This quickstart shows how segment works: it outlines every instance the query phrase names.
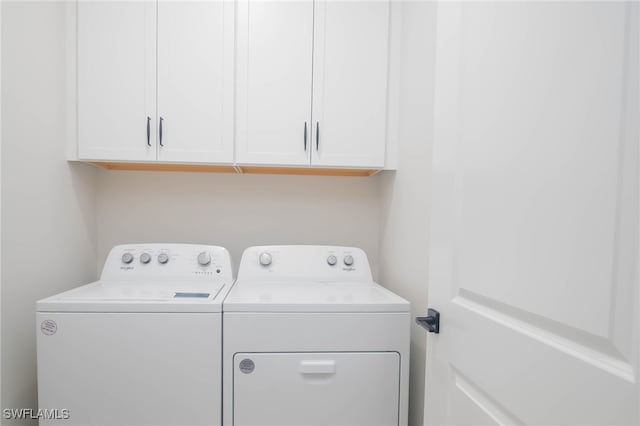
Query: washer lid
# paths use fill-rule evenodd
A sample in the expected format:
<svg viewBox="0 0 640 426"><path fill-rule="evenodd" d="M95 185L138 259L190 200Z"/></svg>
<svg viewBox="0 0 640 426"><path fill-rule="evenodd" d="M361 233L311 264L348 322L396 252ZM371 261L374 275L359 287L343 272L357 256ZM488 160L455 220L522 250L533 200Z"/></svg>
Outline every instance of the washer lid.
<svg viewBox="0 0 640 426"><path fill-rule="evenodd" d="M119 282L97 281L42 300L37 302L37 311L42 312L221 312L221 305L225 292L225 283L211 283L183 281L179 282Z"/></svg>
<svg viewBox="0 0 640 426"><path fill-rule="evenodd" d="M237 282L229 293L224 302L223 307L223 312L409 312L410 303L381 286L375 283L361 283L281 281L279 282Z"/></svg>

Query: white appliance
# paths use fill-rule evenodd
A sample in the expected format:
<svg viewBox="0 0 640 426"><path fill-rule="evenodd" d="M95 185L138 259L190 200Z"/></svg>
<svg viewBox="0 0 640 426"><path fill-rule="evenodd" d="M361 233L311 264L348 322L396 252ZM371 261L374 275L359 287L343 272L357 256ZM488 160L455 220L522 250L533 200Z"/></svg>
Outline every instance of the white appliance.
<svg viewBox="0 0 640 426"><path fill-rule="evenodd" d="M410 329L409 303L373 281L366 253L357 248L322 246L263 246L248 248L243 254L236 283L224 301L223 350L223 424L238 426L382 426L407 425Z"/></svg>
<svg viewBox="0 0 640 426"><path fill-rule="evenodd" d="M41 420L40 424L96 426L181 425L219 425L221 421L221 387L222 301L233 282L230 256L226 249L214 246L177 244L133 244L113 247L107 259L100 280L37 302L38 397L40 409L58 410L58 417L67 419Z"/></svg>

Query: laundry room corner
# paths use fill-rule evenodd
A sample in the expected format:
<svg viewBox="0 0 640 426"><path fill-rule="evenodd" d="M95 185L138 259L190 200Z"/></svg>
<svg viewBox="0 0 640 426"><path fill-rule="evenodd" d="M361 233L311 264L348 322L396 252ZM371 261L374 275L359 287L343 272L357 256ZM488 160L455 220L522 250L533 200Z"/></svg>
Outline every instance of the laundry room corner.
<svg viewBox="0 0 640 426"><path fill-rule="evenodd" d="M425 315L427 307L427 296L431 155L433 128L433 98L435 82L436 2L401 2L402 30L401 34L402 46L397 55L392 57L392 67L390 89L396 88L390 95L390 106L395 104L396 114L391 110L389 115L398 117L396 121L391 121L389 138L397 140L398 171L386 172L376 176L380 186L380 251L379 282L411 302L412 317ZM418 326L412 323L411 336L411 361L410 378L409 425L423 425L426 333Z"/></svg>
<svg viewBox="0 0 640 426"><path fill-rule="evenodd" d="M2 408L33 409L37 408L36 373L35 304L36 300L94 279L96 275L95 224L95 205L96 169L85 164L71 164L66 161L66 143L68 136L65 124L68 112L65 107L66 91L65 34L67 25L64 2L29 2L3 1L1 18L2 60L2 159L1 169L2 243L1 309L2 315ZM36 425L38 420L11 420L3 419L2 424Z"/></svg>

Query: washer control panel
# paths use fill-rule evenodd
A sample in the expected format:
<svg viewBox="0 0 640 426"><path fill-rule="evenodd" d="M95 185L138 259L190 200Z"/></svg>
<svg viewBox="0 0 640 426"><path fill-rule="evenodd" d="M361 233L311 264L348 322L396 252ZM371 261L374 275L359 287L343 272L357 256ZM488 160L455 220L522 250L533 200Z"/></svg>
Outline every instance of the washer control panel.
<svg viewBox="0 0 640 426"><path fill-rule="evenodd" d="M366 254L360 248L333 246L293 246L259 246L247 248L243 254L238 273L238 279L261 280L269 281L278 280L297 279L315 281L321 281L372 282L372 277L370 267Z"/></svg>
<svg viewBox="0 0 640 426"><path fill-rule="evenodd" d="M216 246L189 244L128 244L115 246L108 255L101 277L102 280L174 280L178 279L193 280L202 280L229 283L233 281L233 277L230 256L225 248Z"/></svg>

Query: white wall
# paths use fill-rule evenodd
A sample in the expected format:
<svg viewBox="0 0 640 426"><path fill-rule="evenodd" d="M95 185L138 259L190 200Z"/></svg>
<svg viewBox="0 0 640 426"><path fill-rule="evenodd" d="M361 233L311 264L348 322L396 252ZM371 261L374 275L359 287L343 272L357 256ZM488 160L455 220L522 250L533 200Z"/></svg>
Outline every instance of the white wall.
<svg viewBox="0 0 640 426"><path fill-rule="evenodd" d="M379 227L378 184L373 178L258 175L163 172L101 171L99 175L97 210L98 268L113 245L130 242L182 242L216 244L228 248L237 267L243 250L251 245L274 244L330 244L359 246L367 252L375 269L378 259Z"/></svg>
<svg viewBox="0 0 640 426"><path fill-rule="evenodd" d="M2 385L1 387L2 379L2 367L1 369L2 361L2 313L1 304L2 272L1 266L2 262L1 243L2 235L1 222L2 224L1 214L2 198L0 195L0 409L2 406ZM3 2L0 0L0 98L1 100L2 86L2 71L1 73L2 67L1 43L2 37L2 6ZM2 110L1 106L2 102L0 100L0 187L1 189L2 177L1 168L2 126Z"/></svg>
<svg viewBox="0 0 640 426"><path fill-rule="evenodd" d="M51 2L2 2L2 71L2 162L1 166L2 248L2 322L2 408L36 408L35 300L78 285L95 277L96 259L94 242L95 222L95 171L89 166L68 164L65 160L65 54L64 47L65 17L63 4ZM29 421L20 420L3 424L37 424Z"/></svg>
<svg viewBox="0 0 640 426"><path fill-rule="evenodd" d="M425 315L427 306L427 287L428 263L431 150L433 126L433 105L435 60L436 2L405 2L403 6L402 38L399 70L398 129L393 137L398 137L398 172L378 175L381 190L380 281L392 290L410 301L412 305L412 316ZM416 426L423 425L425 352L426 332L412 322L411 343L410 401L409 425Z"/></svg>

